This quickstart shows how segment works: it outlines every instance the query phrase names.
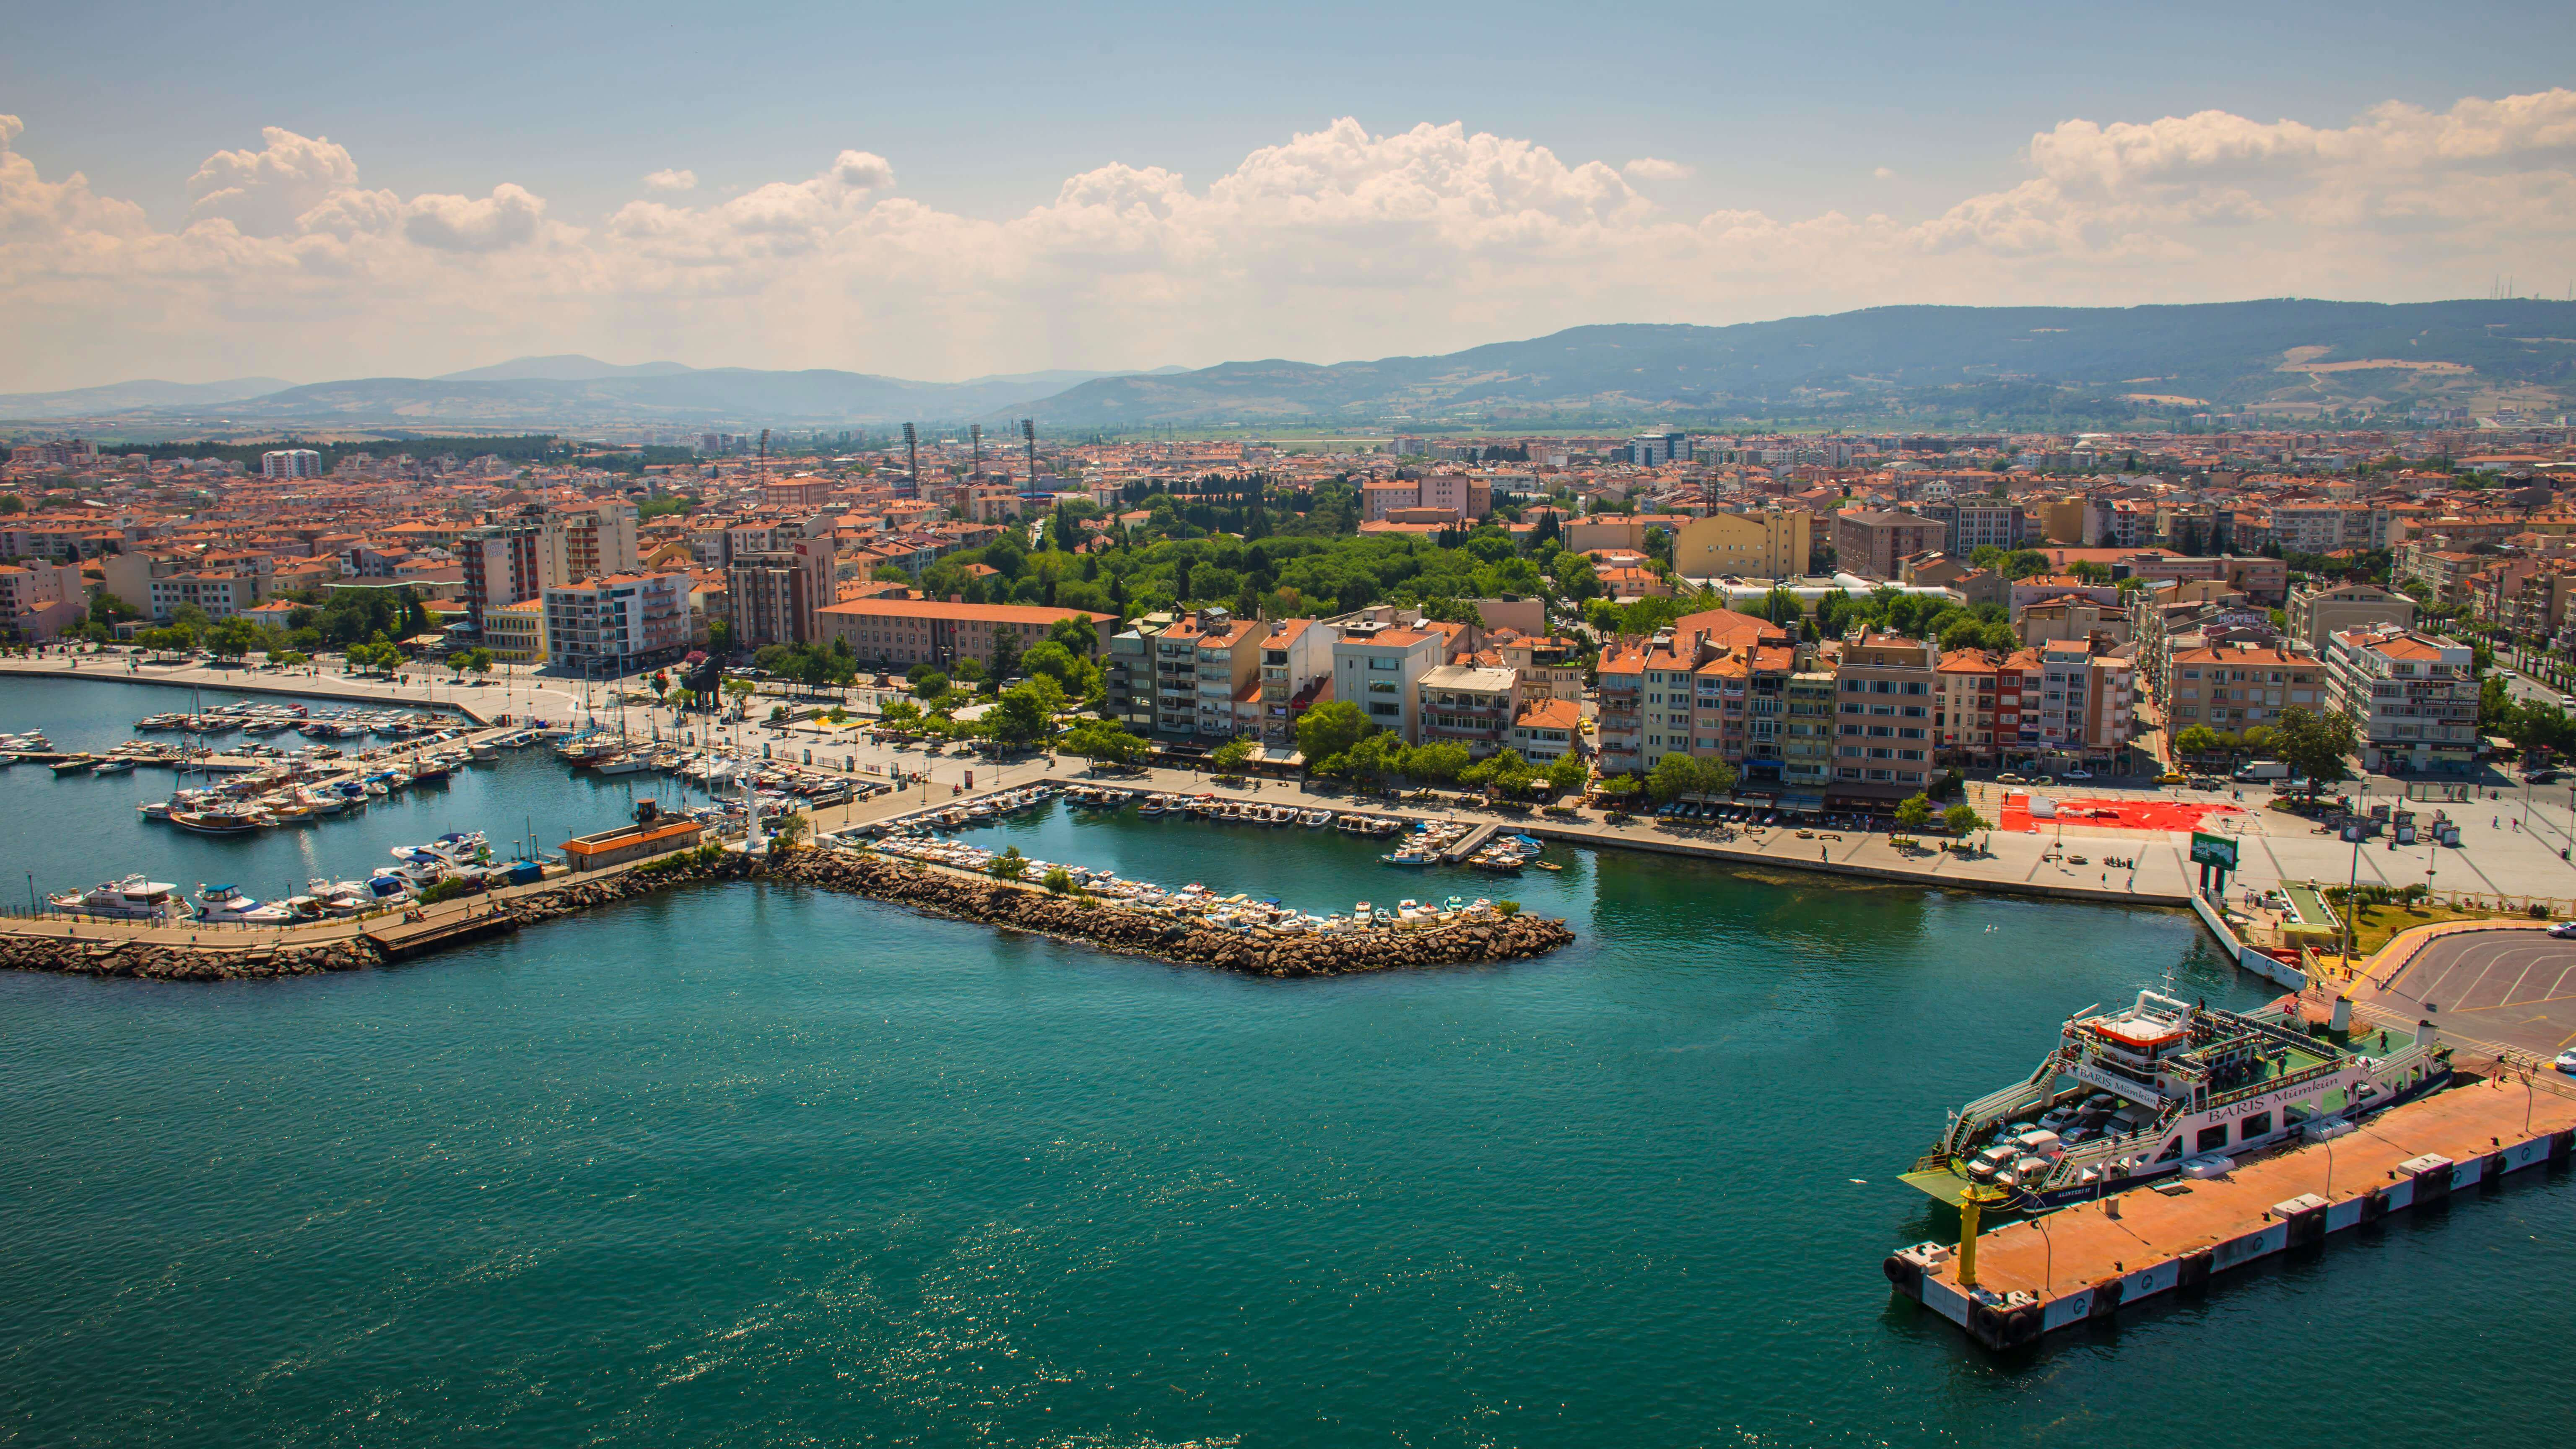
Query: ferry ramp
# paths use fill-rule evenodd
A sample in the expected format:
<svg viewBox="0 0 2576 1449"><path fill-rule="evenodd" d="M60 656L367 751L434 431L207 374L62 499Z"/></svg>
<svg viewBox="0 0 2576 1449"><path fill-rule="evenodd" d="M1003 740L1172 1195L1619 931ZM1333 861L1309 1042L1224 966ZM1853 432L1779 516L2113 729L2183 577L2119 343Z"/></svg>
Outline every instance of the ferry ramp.
<svg viewBox="0 0 2576 1449"><path fill-rule="evenodd" d="M2576 940L2555 940L2538 928L2471 931L2434 937L2421 946L2387 979L2357 986L2354 997L2382 1010L2431 1021L2445 1029L2548 1058L2576 1043Z"/></svg>

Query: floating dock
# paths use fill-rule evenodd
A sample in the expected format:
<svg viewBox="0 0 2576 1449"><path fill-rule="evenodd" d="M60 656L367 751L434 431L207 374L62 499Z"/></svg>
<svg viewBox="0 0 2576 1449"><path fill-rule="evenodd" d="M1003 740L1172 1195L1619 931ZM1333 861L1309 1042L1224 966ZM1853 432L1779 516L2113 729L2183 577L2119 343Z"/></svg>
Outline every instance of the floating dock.
<svg viewBox="0 0 2576 1449"><path fill-rule="evenodd" d="M521 922L514 912L485 909L460 915L442 915L421 920L397 919L370 928L361 933L390 960L405 959L469 940L517 930Z"/></svg>
<svg viewBox="0 0 2576 1449"><path fill-rule="evenodd" d="M2112 1316L2119 1308L2163 1293L2201 1291L2215 1275L2286 1252L2315 1249L2328 1235L2472 1189L2494 1191L2506 1174L2534 1165L2567 1163L2576 1144L2576 1096L2555 1080L2493 1075L2366 1118L2334 1138L2243 1158L2222 1178L2165 1182L1998 1227L1962 1244L1927 1242L1902 1248L1885 1259L1884 1271L1896 1289L1958 1324L1990 1350L2032 1345L2049 1332Z"/></svg>

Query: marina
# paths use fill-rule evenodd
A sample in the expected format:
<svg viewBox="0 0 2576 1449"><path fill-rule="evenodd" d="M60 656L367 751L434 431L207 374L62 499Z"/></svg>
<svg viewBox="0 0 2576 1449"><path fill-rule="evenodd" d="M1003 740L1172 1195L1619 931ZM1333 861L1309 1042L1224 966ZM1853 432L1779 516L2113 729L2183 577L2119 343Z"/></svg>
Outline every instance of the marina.
<svg viewBox="0 0 2576 1449"><path fill-rule="evenodd" d="M1672 1324L1618 1366L1539 1347L1504 1381L1479 1368L1439 1395L1458 1412L1537 1383L1667 1395L1709 1357L1760 1355L1785 1387L1773 1408L1709 1388L1684 1393L1675 1411L1769 1425L1784 1440L1812 1413L1902 1423L1922 1381L1984 1351L1939 1316L1891 1317L1877 1263L1892 1244L1955 1237L1955 1213L1865 1164L1912 1161L1941 1109L2024 1075L2070 1006L2155 991L2229 1011L2259 1011L2278 989L2238 970L2187 914L1934 890L1549 841L1559 871L1528 870L1501 892L1461 867L1443 884L1379 860L1430 814L1365 804L1383 836L1306 824L1312 796L1293 827L1138 813L1139 798L1084 801L1078 779L1050 798L923 838L1284 906L1328 917L1367 901L1510 894L1531 914L1566 918L1576 941L1540 961L1425 973L1377 972L1288 991L1253 972L1172 970L1052 936L826 890L725 886L602 900L574 921L481 914L485 899L304 929L372 932L370 958L438 963L262 989L252 1019L215 997L175 1014L143 983L0 975L16 1017L49 1021L38 1077L84 1059L116 1063L159 1136L245 1148L251 1139L199 1099L244 1046L276 1036L259 1141L301 1165L299 1203L363 1203L384 1178L349 1152L398 1150L369 1107L428 1093L471 1122L526 1121L508 1156L467 1141L460 1160L615 1197L628 1176L552 1104L566 1093L616 1131L680 1038L726 1055L725 1078L685 1072L653 1118L704 1131L746 1109L736 1077L798 1085L747 1099L782 1130L818 1095L874 1142L868 1180L919 1181L907 1123L957 1111L960 1072L982 1085L952 1122L993 1164L964 1195L930 1198L944 1225L917 1260L926 1287L796 1335L786 1363L810 1369L903 1342L941 1322L951 1243L974 1243L988 1193L1038 1205L1010 1219L1050 1256L1165 1241L1167 1209L1127 1208L1132 1191L1183 1192L1212 1158L1237 1177L1193 1235L1271 1298L1291 1301L1314 1280L1278 1259L1333 1242L1332 1281L1378 1306L1285 1315L1298 1330L1258 1357L1265 1379L1302 1375L1350 1352L1408 1353L1381 1318L1510 1315L1533 1290L1565 1298L1574 1332L1615 1333L1642 1313ZM235 882L264 899L396 863L391 850L471 827L511 835L528 800L544 845L619 822L644 798L714 803L687 775L573 771L547 748L522 747L330 821L215 840L135 822L132 790L18 769L0 780L15 808L71 812L91 861L66 881ZM2229 1378L2228 1360L2262 1352L2291 1372L2325 1372L2325 1359L2281 1350L2277 1323L2346 1297L2345 1273L2291 1262L2203 1299L2161 1295L2118 1320L2135 1353L2182 1355L2153 1394L2079 1356L2060 1356L2059 1381L2145 1433L2184 1428L2169 1395ZM2576 1243L2505 1241L2491 1212L2457 1212L2430 1241L2392 1235L2367 1251L2422 1295L2413 1331L2464 1334L2448 1304L2508 1305ZM395 1246L399 1269L361 1274L341 1291L431 1341L471 1321L465 1306L394 1283L473 1262L463 1231ZM1088 1351L1050 1326L1060 1309L1114 1318L1143 1308L1089 1283L1006 1283L976 1310L1030 1346L1080 1362ZM166 1324L118 1310L96 1331L158 1354L172 1383L246 1384L250 1363L192 1317ZM506 986L538 1043L614 1032L620 1051L565 1056L542 1097L486 1070L488 996ZM774 1296L786 1231L736 1214L718 1271L740 1313ZM685 1241L740 1187L655 1167L657 1235ZM371 1221L363 1207L272 1266L290 1292L342 1261ZM1819 1287L1791 1313L1732 1264L1747 1234L1794 1247L1780 1269ZM88 1233L45 1217L21 1240L24 1262L58 1282L99 1252ZM1969 1432L2031 1411L2014 1379L1978 1379L1946 1415ZM256 1239L239 1214L286 1208L254 1183L218 1173L217 1249ZM1909 1089L1814 1089L1831 1060L1914 1060ZM405 1021L412 1045L356 1081L334 1066L385 1020ZM837 1136L776 1168L866 1194ZM1830 1190L1772 1150L1783 1133L1837 1143ZM1391 1191L1412 1201L1421 1232L1349 1247ZM479 1288L481 1306L565 1302L560 1277ZM679 1359L574 1310L611 1355L679 1368ZM2394 1393L2479 1379L2459 1356L2396 1374ZM34 1134L75 1129L74 1097L38 1090ZM1858 1383L1837 1365L1857 1332L1888 1374ZM1188 1283L1193 1253L1144 1248L1160 1281ZM790 1294L820 1292L822 1269L786 1254ZM141 1160L90 1168L113 1187L151 1181ZM426 1214L462 1226L490 1205L458 1196ZM957 800L929 801L867 801L888 818ZM1601 1252L1611 1242L1652 1247L1652 1265ZM224 930L255 957L275 931ZM1066 1193L1107 1193L1073 1214L1048 1206ZM2512 1251L2513 1276L2478 1276L2498 1250ZM963 870L931 872L964 891L990 888ZM556 883L493 891L505 908ZM1318 1330L1336 1340L1329 1355L1291 1342ZM39 716L70 744L67 711ZM2554 1176L2514 1192L2563 1194Z"/></svg>

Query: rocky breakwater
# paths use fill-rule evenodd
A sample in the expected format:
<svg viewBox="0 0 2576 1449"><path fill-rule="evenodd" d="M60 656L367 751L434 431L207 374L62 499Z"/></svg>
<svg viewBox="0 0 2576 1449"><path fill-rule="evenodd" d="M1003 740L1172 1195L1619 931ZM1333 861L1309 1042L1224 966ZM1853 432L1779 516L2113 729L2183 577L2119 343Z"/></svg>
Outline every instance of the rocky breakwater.
<svg viewBox="0 0 2576 1449"><path fill-rule="evenodd" d="M186 943L151 942L109 927L84 927L75 935L29 934L0 936L0 969L189 982L285 978L370 968L411 953L398 943L407 928L425 933L433 948L448 938L445 926L473 924L475 935L508 930L582 912L678 884L740 877L746 871L741 858L717 851L668 857L645 868L559 882L515 896L472 898L453 906L433 908L417 927L394 916L371 918L362 934L300 940L295 929L274 935L210 930L202 941ZM398 942L390 952L378 937Z"/></svg>
<svg viewBox="0 0 2576 1449"><path fill-rule="evenodd" d="M770 862L765 874L774 879L851 892L954 918L1090 944L1103 949L1250 975L1289 978L1459 965L1544 955L1576 939L1561 920L1522 915L1495 916L1444 926L1295 935L1218 929L1189 918L1133 909L1096 898L1054 895L1037 888L913 864L874 854L837 850L803 850Z"/></svg>

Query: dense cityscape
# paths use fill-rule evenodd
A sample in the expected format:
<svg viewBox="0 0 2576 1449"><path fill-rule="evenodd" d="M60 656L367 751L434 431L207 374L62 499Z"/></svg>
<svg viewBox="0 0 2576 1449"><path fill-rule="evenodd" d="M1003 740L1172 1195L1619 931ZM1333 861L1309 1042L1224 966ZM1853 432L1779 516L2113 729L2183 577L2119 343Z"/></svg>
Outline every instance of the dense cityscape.
<svg viewBox="0 0 2576 1449"><path fill-rule="evenodd" d="M940 1445L998 1449L1867 1449L2257 1440L2291 1449L2542 1442L2576 1407L2551 1347L2576 1246L2576 8L2284 4L2201 14L2044 7L1301 7L175 7L148 1L17 12L0 68L0 1448Z"/></svg>

